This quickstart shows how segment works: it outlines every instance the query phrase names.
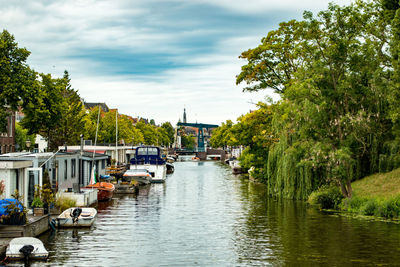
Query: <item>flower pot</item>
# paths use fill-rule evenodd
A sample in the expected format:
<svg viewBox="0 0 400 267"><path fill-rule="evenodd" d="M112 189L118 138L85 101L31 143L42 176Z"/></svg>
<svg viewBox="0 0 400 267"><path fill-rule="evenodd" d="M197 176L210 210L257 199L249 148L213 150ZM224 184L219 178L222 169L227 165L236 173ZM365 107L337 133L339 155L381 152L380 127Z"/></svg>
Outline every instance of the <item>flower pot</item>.
<svg viewBox="0 0 400 267"><path fill-rule="evenodd" d="M35 216L43 216L44 214L44 208L34 208L34 213L33 211L34 215Z"/></svg>

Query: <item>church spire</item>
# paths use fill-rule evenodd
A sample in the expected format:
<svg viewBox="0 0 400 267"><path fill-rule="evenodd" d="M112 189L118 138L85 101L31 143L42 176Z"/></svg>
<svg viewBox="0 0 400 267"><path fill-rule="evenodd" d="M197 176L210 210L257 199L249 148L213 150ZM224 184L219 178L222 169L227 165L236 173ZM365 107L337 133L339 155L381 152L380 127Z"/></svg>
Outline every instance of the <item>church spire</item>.
<svg viewBox="0 0 400 267"><path fill-rule="evenodd" d="M184 107L183 119L183 123L187 123L186 114L186 110Z"/></svg>

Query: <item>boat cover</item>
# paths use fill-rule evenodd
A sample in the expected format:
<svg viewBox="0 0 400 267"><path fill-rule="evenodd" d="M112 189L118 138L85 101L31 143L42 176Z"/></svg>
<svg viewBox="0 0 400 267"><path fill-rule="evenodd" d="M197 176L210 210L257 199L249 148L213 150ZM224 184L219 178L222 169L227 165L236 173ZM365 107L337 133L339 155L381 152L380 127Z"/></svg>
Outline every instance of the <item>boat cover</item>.
<svg viewBox="0 0 400 267"><path fill-rule="evenodd" d="M20 211L24 210L22 206L20 202L19 204L16 199L2 199L4 200L0 200L0 216L4 215L8 215L6 208L10 203L10 202L16 204L17 202L19 205Z"/></svg>

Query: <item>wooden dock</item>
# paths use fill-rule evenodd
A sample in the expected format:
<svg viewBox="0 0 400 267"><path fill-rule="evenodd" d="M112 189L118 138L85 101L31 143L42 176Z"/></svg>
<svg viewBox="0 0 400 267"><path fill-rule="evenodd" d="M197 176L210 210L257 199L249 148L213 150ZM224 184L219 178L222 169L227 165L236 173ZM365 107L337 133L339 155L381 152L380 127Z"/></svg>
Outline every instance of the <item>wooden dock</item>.
<svg viewBox="0 0 400 267"><path fill-rule="evenodd" d="M28 215L28 223L24 225L0 225L0 255L3 256L5 255L6 249L9 243L13 238L20 237L35 237L49 230L49 225L50 215L48 214L43 216L36 216Z"/></svg>

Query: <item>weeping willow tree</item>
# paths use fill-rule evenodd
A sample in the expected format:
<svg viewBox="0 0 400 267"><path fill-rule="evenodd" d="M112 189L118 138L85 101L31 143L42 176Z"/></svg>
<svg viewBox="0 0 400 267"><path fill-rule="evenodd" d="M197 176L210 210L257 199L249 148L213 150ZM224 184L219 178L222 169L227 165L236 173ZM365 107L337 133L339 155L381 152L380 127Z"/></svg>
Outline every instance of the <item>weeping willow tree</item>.
<svg viewBox="0 0 400 267"><path fill-rule="evenodd" d="M389 47L391 35L390 22L383 17L384 9L380 3L366 3L358 0L354 5L340 7L331 3L328 9L319 13L316 17L310 12L304 12L304 20L281 23L277 30L269 32L258 47L243 52L240 57L248 61L237 78L237 83L246 82L245 91L256 91L273 87L281 96L281 100L275 104L272 125L273 133L279 140L270 146L265 160L267 169L265 179L268 186L269 193L289 198L304 199L322 184L333 183L339 186L345 197L352 197L351 181L380 170L394 168L400 163L397 150L387 144L393 139L393 121L390 116L393 107L390 103L393 69Z"/></svg>

